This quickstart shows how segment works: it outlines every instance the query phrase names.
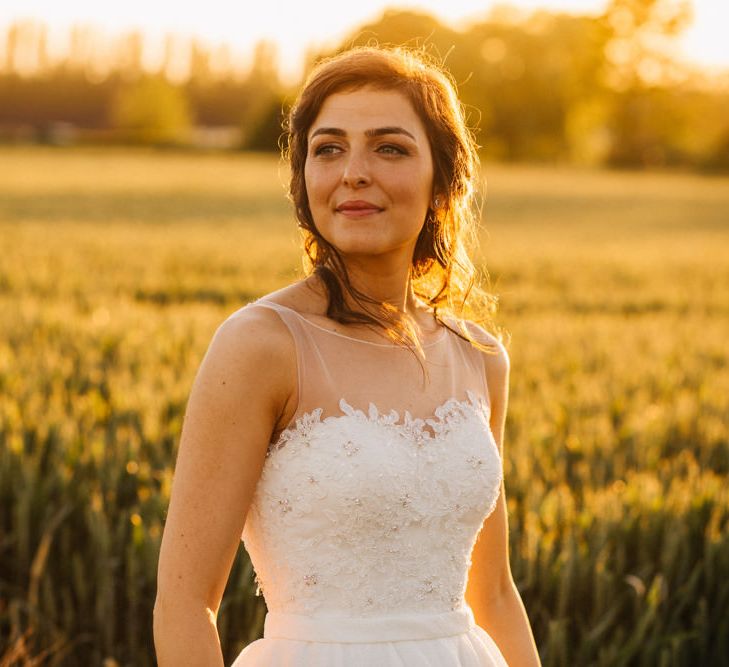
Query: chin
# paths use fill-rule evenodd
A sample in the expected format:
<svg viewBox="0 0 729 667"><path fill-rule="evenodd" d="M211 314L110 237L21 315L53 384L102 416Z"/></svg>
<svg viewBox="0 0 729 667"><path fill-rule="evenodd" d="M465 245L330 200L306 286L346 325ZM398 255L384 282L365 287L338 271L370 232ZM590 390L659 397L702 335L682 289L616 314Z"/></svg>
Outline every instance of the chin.
<svg viewBox="0 0 729 667"><path fill-rule="evenodd" d="M392 243L387 240L369 235L345 234L338 234L333 236L324 236L324 238L340 252L344 255L366 255L370 254L375 255L392 250Z"/></svg>
<svg viewBox="0 0 729 667"><path fill-rule="evenodd" d="M378 244L348 243L350 244L343 244L335 245L335 248L344 256L376 256L386 253L393 248Z"/></svg>

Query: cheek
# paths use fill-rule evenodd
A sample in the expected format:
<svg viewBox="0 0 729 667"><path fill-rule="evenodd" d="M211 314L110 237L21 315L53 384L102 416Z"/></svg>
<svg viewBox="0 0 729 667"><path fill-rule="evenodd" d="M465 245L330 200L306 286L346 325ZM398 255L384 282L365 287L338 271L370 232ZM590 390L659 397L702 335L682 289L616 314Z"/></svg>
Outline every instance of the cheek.
<svg viewBox="0 0 729 667"><path fill-rule="evenodd" d="M310 203L313 205L321 204L328 196L331 178L327 178L327 174L316 168L305 168L304 175L306 190Z"/></svg>
<svg viewBox="0 0 729 667"><path fill-rule="evenodd" d="M430 199L433 183L433 175L432 170L425 165L418 165L418 168L403 173L402 171L392 177L390 181L392 187L398 191L403 198L409 199L411 203L415 200L422 200L427 203Z"/></svg>
<svg viewBox="0 0 729 667"><path fill-rule="evenodd" d="M417 205L427 208L430 202L431 195L432 183L424 178L413 177L401 180L397 185L396 192L397 190L396 198L410 206Z"/></svg>

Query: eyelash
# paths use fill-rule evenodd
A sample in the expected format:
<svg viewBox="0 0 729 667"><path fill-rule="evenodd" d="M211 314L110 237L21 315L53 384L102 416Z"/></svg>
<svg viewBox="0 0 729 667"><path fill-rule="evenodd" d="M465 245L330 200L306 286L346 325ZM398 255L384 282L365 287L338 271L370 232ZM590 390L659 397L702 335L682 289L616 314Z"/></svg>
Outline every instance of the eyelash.
<svg viewBox="0 0 729 667"><path fill-rule="evenodd" d="M397 145L391 144L384 144L378 148L380 149L385 148L389 149L393 149L395 153L402 155L406 155L408 154L406 150L401 147Z"/></svg>
<svg viewBox="0 0 729 667"><path fill-rule="evenodd" d="M329 155L333 154L326 149L338 148L338 146L331 144L322 144L314 149L314 155L318 156L321 155Z"/></svg>
<svg viewBox="0 0 729 667"><path fill-rule="evenodd" d="M403 148L393 144L383 144L377 148L378 152L382 149L388 149L384 154L393 155L393 154L400 155L406 155L409 153ZM331 152L327 149L338 149L339 147L334 144L322 144L314 149L314 155L316 156L337 154L335 152Z"/></svg>

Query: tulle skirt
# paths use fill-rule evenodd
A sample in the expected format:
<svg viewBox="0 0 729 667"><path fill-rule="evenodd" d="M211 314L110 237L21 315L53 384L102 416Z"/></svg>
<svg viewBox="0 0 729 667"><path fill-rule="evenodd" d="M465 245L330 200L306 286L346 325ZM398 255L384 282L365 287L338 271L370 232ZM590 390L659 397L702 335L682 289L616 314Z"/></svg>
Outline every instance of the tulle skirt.
<svg viewBox="0 0 729 667"><path fill-rule="evenodd" d="M306 616L269 611L264 624L264 637L250 644L238 656L231 667L509 667L493 640L484 629L475 624L471 608L466 608L440 614L415 614L358 618L335 616Z"/></svg>

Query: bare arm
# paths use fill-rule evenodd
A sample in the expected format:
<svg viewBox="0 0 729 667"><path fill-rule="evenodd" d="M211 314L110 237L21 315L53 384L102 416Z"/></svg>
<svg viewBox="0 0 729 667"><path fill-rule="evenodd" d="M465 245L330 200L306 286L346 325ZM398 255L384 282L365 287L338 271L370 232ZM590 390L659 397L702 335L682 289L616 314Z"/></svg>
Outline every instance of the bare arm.
<svg viewBox="0 0 729 667"><path fill-rule="evenodd" d="M485 521L474 548L466 593L467 602L472 608L477 624L484 628L495 641L510 667L537 667L541 664L535 642L524 606L511 574L508 551L508 525L504 484L503 481L494 511ZM498 356L486 355L487 380L491 403L490 426L502 458L504 430L508 399L509 359L506 350L502 348Z"/></svg>
<svg viewBox="0 0 729 667"><path fill-rule="evenodd" d="M293 342L283 324L273 312L249 311L227 321L218 328L198 372L190 394L181 436L169 509L160 552L157 596L154 609L154 637L159 667L222 667L223 659L216 624L218 609L239 543L247 512L262 468L269 439L295 381L295 357L292 351Z"/></svg>

